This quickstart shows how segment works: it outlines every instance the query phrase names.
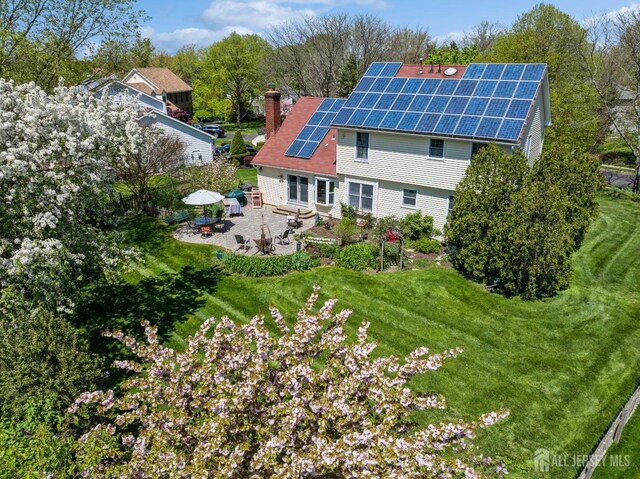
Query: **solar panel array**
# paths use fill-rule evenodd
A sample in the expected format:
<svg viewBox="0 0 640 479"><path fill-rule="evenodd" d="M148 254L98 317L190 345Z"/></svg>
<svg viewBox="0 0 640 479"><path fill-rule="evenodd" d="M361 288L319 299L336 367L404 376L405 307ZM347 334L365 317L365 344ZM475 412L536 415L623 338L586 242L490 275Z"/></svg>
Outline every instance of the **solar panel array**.
<svg viewBox="0 0 640 479"><path fill-rule="evenodd" d="M546 69L544 64L470 64L461 78L394 78L400 67L401 63L373 63L361 79L332 122L332 126L358 127L372 129L502 140L514 142L518 141Z"/></svg>
<svg viewBox="0 0 640 479"><path fill-rule="evenodd" d="M307 159L311 157L319 145L330 129L330 125L334 120L336 115L346 101L345 99L341 99L325 98L295 139L286 151L284 155L303 158Z"/></svg>

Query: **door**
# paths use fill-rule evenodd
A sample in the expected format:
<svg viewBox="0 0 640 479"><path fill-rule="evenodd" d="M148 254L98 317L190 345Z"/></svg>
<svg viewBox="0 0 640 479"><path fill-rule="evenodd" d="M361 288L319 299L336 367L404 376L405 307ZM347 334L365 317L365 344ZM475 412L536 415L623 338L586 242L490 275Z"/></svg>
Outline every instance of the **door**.
<svg viewBox="0 0 640 479"><path fill-rule="evenodd" d="M308 202L308 179L309 178L295 175L288 175L288 202L294 204L303 206L307 206Z"/></svg>

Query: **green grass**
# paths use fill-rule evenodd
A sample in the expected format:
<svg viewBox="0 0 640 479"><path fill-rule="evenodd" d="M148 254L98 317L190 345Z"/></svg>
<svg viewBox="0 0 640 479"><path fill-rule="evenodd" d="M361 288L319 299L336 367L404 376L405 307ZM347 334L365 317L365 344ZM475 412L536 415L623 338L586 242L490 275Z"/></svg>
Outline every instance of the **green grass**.
<svg viewBox="0 0 640 479"><path fill-rule="evenodd" d="M609 136L598 148L596 152L600 157L603 164L626 167L633 167L635 161L631 150L620 137L616 135L617 136Z"/></svg>
<svg viewBox="0 0 640 479"><path fill-rule="evenodd" d="M507 458L511 477L573 478L574 467L552 467L549 474L537 476L532 469L535 449L546 448L553 454L587 454L633 389L640 370L640 294L640 204L601 197L601 214L575 258L575 276L570 288L555 297L530 303L489 293L450 269L434 267L418 271L376 274L357 273L333 267L324 267L279 278L253 279L225 275L208 290L204 286L198 309L180 318L168 340L171 347L183 347L187 338L206 317L226 315L242 323L257 313L268 313L267 306L275 303L288 316L292 318L316 282L322 286L321 300L333 295L339 299L339 306L354 309L349 324L351 334L362 320L371 321L370 335L379 342L378 354L405 354L425 344L435 351L461 346L466 352L436 372L413 379L412 387L420 391L438 391L448 399L449 409L420 416L422 422L475 417L484 412L505 407L511 411L510 418L482 433L476 442L483 452ZM129 230L129 235L148 255L147 261L126 277L132 283L156 274L177 275L184 266L207 267L216 264L213 246L178 243L169 237L169 229L149 221Z"/></svg>
<svg viewBox="0 0 640 479"><path fill-rule="evenodd" d="M242 133L249 134L253 134L257 135L260 128L264 128L265 124L264 120L259 121L241 122L241 129ZM237 130L236 123L234 122L232 123L222 123L222 126L225 130L226 136L233 137L233 133Z"/></svg>
<svg viewBox="0 0 640 479"><path fill-rule="evenodd" d="M257 170L254 168L243 168L238 170L236 175L241 183L248 183L253 185L257 185Z"/></svg>

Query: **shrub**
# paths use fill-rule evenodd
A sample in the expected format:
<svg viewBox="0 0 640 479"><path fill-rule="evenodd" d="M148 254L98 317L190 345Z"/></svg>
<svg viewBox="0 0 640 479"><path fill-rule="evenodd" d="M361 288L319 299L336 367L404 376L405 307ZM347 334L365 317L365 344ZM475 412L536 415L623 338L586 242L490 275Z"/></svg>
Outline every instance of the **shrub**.
<svg viewBox="0 0 640 479"><path fill-rule="evenodd" d="M230 148L229 157L232 159L239 160L243 158L248 154L244 140L241 131L237 130L234 134L231 144Z"/></svg>
<svg viewBox="0 0 640 479"><path fill-rule="evenodd" d="M185 196L184 193L174 188L166 187L158 187L151 190L150 195L150 202L156 206L170 209L174 209L179 206L181 208L185 207L181 200Z"/></svg>
<svg viewBox="0 0 640 479"><path fill-rule="evenodd" d="M341 202L340 204L341 210L341 216L343 219L345 218L353 220L354 224L357 219L357 213L356 209L352 206L349 205Z"/></svg>
<svg viewBox="0 0 640 479"><path fill-rule="evenodd" d="M358 228L357 228L355 220L348 217L344 217L334 226L333 230L336 236L341 239L343 244L345 244L349 242L352 236L356 234Z"/></svg>
<svg viewBox="0 0 640 479"><path fill-rule="evenodd" d="M366 213L362 218L364 223L362 227L365 229L370 229L374 227L376 223L376 220L372 213Z"/></svg>
<svg viewBox="0 0 640 479"><path fill-rule="evenodd" d="M326 257L335 260L338 256L340 252L340 248L334 244L327 244L320 243L316 244L311 244L306 246L306 250L314 257Z"/></svg>
<svg viewBox="0 0 640 479"><path fill-rule="evenodd" d="M260 149L264 146L265 142L263 141L261 141L256 143L256 149Z"/></svg>
<svg viewBox="0 0 640 479"><path fill-rule="evenodd" d="M434 239L422 238L411 243L412 248L416 251L425 254L438 253L441 248L440 242Z"/></svg>
<svg viewBox="0 0 640 479"><path fill-rule="evenodd" d="M267 326L262 314L237 323L227 317L206 319L181 353L160 344L155 327L143 321L147 339L144 343L117 331L104 334L123 343L137 356L136 361L118 361L116 366L136 373L136 378L121 385L120 391L96 391L80 395L69 412L73 413L84 404L93 404L100 414L107 412L105 422L92 427L79 441L78 462L82 464L81 477L189 478L193 477L258 478L368 478L483 477L504 469L498 461L474 457L472 440L479 429L491 425L508 415L508 411L489 412L472 421L459 420L451 423L417 424L416 411L426 417L430 411L447 405L436 393L418 393L407 387L413 377L439 369L444 362L463 353L459 348L433 354L425 347L416 348L405 357L381 356L368 336L368 321L357 327L357 339L351 342L346 326L351 310L333 311L337 300L331 298L317 308L318 286L290 322L272 305L270 322L277 328L277 338Z"/></svg>
<svg viewBox="0 0 640 479"><path fill-rule="evenodd" d="M379 253L379 249L375 244L366 242L360 242L342 248L336 258L336 264L339 266L356 271L360 271L366 269L377 269L379 265L378 255Z"/></svg>
<svg viewBox="0 0 640 479"><path fill-rule="evenodd" d="M433 221L433 217L426 215L423 216L421 210L419 210L414 213L407 214L404 218L400 220L400 225L399 225L404 237L408 241L415 241L424 238L431 238L434 234Z"/></svg>
<svg viewBox="0 0 640 479"><path fill-rule="evenodd" d="M318 261L310 257L308 253L304 251L300 251L290 255L285 255L262 257L233 254L228 254L224 255L222 260L227 268L233 272L241 275L253 277L276 276L283 275L292 271L301 271L309 269L318 265Z"/></svg>

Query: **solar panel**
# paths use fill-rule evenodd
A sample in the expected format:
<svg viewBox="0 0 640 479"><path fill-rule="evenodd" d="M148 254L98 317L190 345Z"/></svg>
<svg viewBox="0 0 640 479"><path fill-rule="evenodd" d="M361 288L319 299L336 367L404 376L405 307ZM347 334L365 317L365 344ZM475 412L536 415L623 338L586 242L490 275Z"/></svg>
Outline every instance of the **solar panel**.
<svg viewBox="0 0 640 479"><path fill-rule="evenodd" d="M377 78L372 85L369 91L374 92L381 92L385 91L389 84L391 80L390 78Z"/></svg>
<svg viewBox="0 0 640 479"><path fill-rule="evenodd" d="M409 108L410 111L423 112L425 111L429 102L431 101L432 97L431 95L416 95L413 100Z"/></svg>
<svg viewBox="0 0 640 479"><path fill-rule="evenodd" d="M369 93L365 95L365 96L362 100L359 105L360 108L373 108L376 104L380 98L381 94L377 93Z"/></svg>
<svg viewBox="0 0 640 479"><path fill-rule="evenodd" d="M462 116L454 132L455 134L460 135L473 136L474 133L480 121L480 116Z"/></svg>
<svg viewBox="0 0 640 479"><path fill-rule="evenodd" d="M525 65L521 64L507 64L501 78L503 80L520 80L521 75L524 70Z"/></svg>
<svg viewBox="0 0 640 479"><path fill-rule="evenodd" d="M302 140L308 140L315 129L315 128L316 127L307 125L303 128L299 134L298 133L297 139Z"/></svg>
<svg viewBox="0 0 640 479"><path fill-rule="evenodd" d="M452 134L460 118L460 115L448 115L444 114L441 118L434 130L434 132L438 133L447 134Z"/></svg>
<svg viewBox="0 0 640 479"><path fill-rule="evenodd" d="M372 110L366 120L364 121L363 126L373 128L377 128L380 124L387 112L386 110Z"/></svg>
<svg viewBox="0 0 640 479"><path fill-rule="evenodd" d="M497 85L497 81L489 81L485 80L479 82L474 92L473 96L491 97Z"/></svg>
<svg viewBox="0 0 640 479"><path fill-rule="evenodd" d="M471 64L465 69L462 78L415 78L395 77L401 65L397 63L385 63L379 62L371 65L347 100L328 99L312 116L306 126L317 125L317 129L302 128L298 140L305 140L304 146L296 145L305 154L312 148L307 144L321 141L330 125L425 133L517 141L530 110L541 80L546 71L546 64Z"/></svg>
<svg viewBox="0 0 640 479"><path fill-rule="evenodd" d="M411 78L409 79L408 79L404 86L402 90L402 93L417 93L418 91L422 85L423 81L423 79L417 78Z"/></svg>
<svg viewBox="0 0 640 479"><path fill-rule="evenodd" d="M358 83L356 86L353 91L358 92L364 92L368 91L375 80L375 78L369 77L363 77Z"/></svg>
<svg viewBox="0 0 640 479"><path fill-rule="evenodd" d="M357 107L362 99L364 98L365 94L363 93L357 92L353 92L346 101L344 106L349 108L353 107Z"/></svg>
<svg viewBox="0 0 640 479"><path fill-rule="evenodd" d="M317 109L317 111L321 111L328 112L333 104L335 103L336 99L332 98L325 98Z"/></svg>
<svg viewBox="0 0 640 479"><path fill-rule="evenodd" d="M482 75L482 79L499 79L501 76L505 66L505 64L487 64L487 65Z"/></svg>
<svg viewBox="0 0 640 479"><path fill-rule="evenodd" d="M517 86L517 82L513 81L500 81L497 86L493 93L493 97L507 98L511 98Z"/></svg>
<svg viewBox="0 0 640 479"><path fill-rule="evenodd" d="M378 109L390 109L392 104L394 103L398 95L396 94L382 94L378 102L375 106Z"/></svg>
<svg viewBox="0 0 640 479"><path fill-rule="evenodd" d="M489 98L471 98L468 104L466 109L465 114L472 115L477 115L481 116L484 112L489 101Z"/></svg>
<svg viewBox="0 0 640 479"><path fill-rule="evenodd" d="M431 112L440 113L445 110L446 106L450 99L450 97L446 96L434 96L432 100L427 108L427 112Z"/></svg>
<svg viewBox="0 0 640 479"><path fill-rule="evenodd" d="M540 81L544 73L546 65L544 64L528 64L525 68L524 72L521 79L523 80Z"/></svg>
<svg viewBox="0 0 640 479"><path fill-rule="evenodd" d="M517 140L524 125L524 120L520 120L504 119L497 135L497 138L501 139L512 140Z"/></svg>
<svg viewBox="0 0 640 479"><path fill-rule="evenodd" d="M402 117L404 113L396 111L389 111L383 120L380 124L380 128L391 129L396 129L398 124Z"/></svg>
<svg viewBox="0 0 640 479"><path fill-rule="evenodd" d="M415 130L418 131L427 133L429 132L433 132L434 129L439 120L442 115L438 114L426 113L422 115L422 116L417 125Z"/></svg>
<svg viewBox="0 0 640 479"><path fill-rule="evenodd" d="M533 82L528 81L524 82L521 82L518 86L514 95L514 98L523 99L527 99L531 100L534 98L538 88L538 82Z"/></svg>
<svg viewBox="0 0 640 479"><path fill-rule="evenodd" d="M371 76L375 77L379 76L386 64L382 62L375 62L370 65L370 66L366 71L364 76Z"/></svg>
<svg viewBox="0 0 640 479"><path fill-rule="evenodd" d="M306 141L298 140L294 140L285 153L286 156L297 156L300 150L304 145Z"/></svg>
<svg viewBox="0 0 640 479"><path fill-rule="evenodd" d="M485 64L470 64L467 68L462 78L471 79L480 79L484 70L486 66Z"/></svg>
<svg viewBox="0 0 640 479"><path fill-rule="evenodd" d="M305 143L305 144L300 150L298 154L299 156L303 158L307 158L307 159L311 157L315 151L318 145L318 143L309 141Z"/></svg>
<svg viewBox="0 0 640 479"><path fill-rule="evenodd" d="M490 118L486 117L481 119L480 123L475 133L475 136L482 137L489 137L493 138L497 132L502 119L496 118Z"/></svg>
<svg viewBox="0 0 640 479"><path fill-rule="evenodd" d="M466 106L469 101L469 97L452 97L447 106L444 113L460 114L464 111Z"/></svg>
<svg viewBox="0 0 640 479"><path fill-rule="evenodd" d="M413 131L415 128L422 115L419 113L407 112L397 126L397 129L407 131Z"/></svg>
<svg viewBox="0 0 640 479"><path fill-rule="evenodd" d="M509 118L526 118L531 107L531 102L527 100L512 100L510 105L507 111L505 116Z"/></svg>
<svg viewBox="0 0 640 479"><path fill-rule="evenodd" d="M498 117L503 117L506 111L509 104L509 100L505 99L491 99L488 106L484 113L485 116Z"/></svg>

